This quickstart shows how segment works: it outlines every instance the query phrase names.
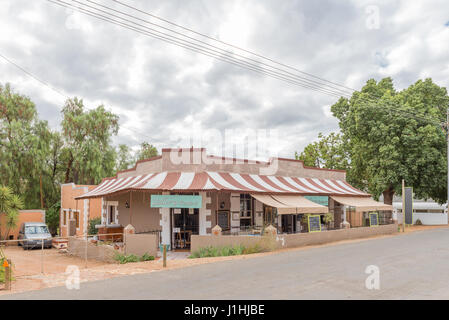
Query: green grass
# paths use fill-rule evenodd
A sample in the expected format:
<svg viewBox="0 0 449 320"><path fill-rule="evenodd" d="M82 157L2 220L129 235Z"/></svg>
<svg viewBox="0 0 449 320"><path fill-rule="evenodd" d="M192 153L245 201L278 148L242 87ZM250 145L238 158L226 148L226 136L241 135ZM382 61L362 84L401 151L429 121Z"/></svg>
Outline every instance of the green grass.
<svg viewBox="0 0 449 320"><path fill-rule="evenodd" d="M188 258L200 258L209 257L228 256L258 253L264 251L260 245L256 245L251 247L246 247L242 245L237 245L235 246L228 246L216 247L210 246L201 248L191 254Z"/></svg>

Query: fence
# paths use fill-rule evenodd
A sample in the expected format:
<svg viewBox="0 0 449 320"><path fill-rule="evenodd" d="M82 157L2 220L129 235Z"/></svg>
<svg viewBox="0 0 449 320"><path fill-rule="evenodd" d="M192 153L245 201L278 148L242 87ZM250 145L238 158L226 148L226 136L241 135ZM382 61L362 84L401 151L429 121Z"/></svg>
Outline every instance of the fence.
<svg viewBox="0 0 449 320"><path fill-rule="evenodd" d="M159 234L146 232L142 234L131 234L115 233L96 235L86 235L67 237L51 237L43 239L28 240L6 240L0 241L0 286L0 290L4 282L4 271L3 262L6 258L11 261L11 265L13 280L27 279L30 283L34 279L42 279L45 274L59 275L60 278L66 271L68 266L77 266L79 269L100 267L109 263L116 262L116 254L126 255L133 254L139 257L145 254L156 257L158 253L158 246ZM58 281L58 276L53 279L45 277L46 281ZM125 241L117 241L117 239L124 239ZM104 239L106 237L111 240Z"/></svg>

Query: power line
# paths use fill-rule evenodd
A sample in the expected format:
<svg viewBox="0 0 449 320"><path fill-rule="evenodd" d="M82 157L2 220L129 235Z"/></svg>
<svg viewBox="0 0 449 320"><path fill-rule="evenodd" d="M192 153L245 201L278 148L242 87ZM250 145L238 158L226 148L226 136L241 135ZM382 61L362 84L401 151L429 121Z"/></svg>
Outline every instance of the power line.
<svg viewBox="0 0 449 320"><path fill-rule="evenodd" d="M104 13L108 16L101 15L97 13L59 0L59 1L71 7L84 14L92 16L101 20L109 22L113 24L118 25L136 32L156 38L179 46L217 59L226 62L260 73L271 76L277 79L293 84L297 84L303 87L331 95L335 95L339 96L339 93L346 98L349 97L340 92L333 92L328 90L325 88L310 87L310 85L304 85L304 83L300 83L292 82L290 78L286 78L284 74L273 72L242 61L231 58L227 55L220 53L217 55L217 50L211 50L202 46L197 45L179 38L174 37L174 41L172 36L147 27L124 18L94 7L87 5L75 0L72 0L82 5ZM393 110L387 110L402 114L403 116L414 119L434 122L434 119L429 119L423 115L412 112L413 111ZM110 18L109 16L113 16L131 23L134 24L130 25ZM86 0L102 7L107 8L115 12L121 12L99 4L93 1ZM374 100L364 97L361 101L368 102L375 102ZM155 34L146 30L154 31L160 34ZM134 26L137 25L144 28L144 30ZM65 7L68 7L59 3L55 3ZM147 21L137 18L135 18L143 21ZM176 41L180 40L184 42ZM209 44L202 42L207 45Z"/></svg>
<svg viewBox="0 0 449 320"><path fill-rule="evenodd" d="M25 69L20 66L2 54L0 54L1 59L2 58L9 63L13 65L20 70L25 73L29 76L35 79L35 80L48 87L63 97L68 99L69 97L53 87L48 83L45 81L35 76L29 72Z"/></svg>
<svg viewBox="0 0 449 320"><path fill-rule="evenodd" d="M67 99L72 99L67 95L66 95L57 89L55 88L47 82L36 76L4 55L0 52L0 57L20 70L35 80L49 88L60 95L64 98ZM151 139L153 139L143 134L125 126L123 126L125 129L130 131L138 135Z"/></svg>
<svg viewBox="0 0 449 320"><path fill-rule="evenodd" d="M107 14L107 16L92 11L60 0L52 1L54 0L46 0L64 7L71 8L77 11L125 28L130 29L139 33L188 49L222 61L226 62L251 70L255 72L264 74L280 80L306 88L335 96L348 96L346 94L329 89L316 86L316 85L308 83L300 79L295 79L290 76L266 69L254 64L234 58L227 53L208 48L202 45L195 44L180 38L175 37L159 31L134 22L119 16L105 12L104 10L94 8L96 10ZM130 25L114 19L109 16L113 16L131 23ZM81 4L85 6L93 8L92 6Z"/></svg>
<svg viewBox="0 0 449 320"><path fill-rule="evenodd" d="M111 0L121 5L136 11L152 17L169 24L180 28L184 30L188 31L206 38L217 42L234 48L253 55L276 64L290 69L300 73L322 81L347 89L350 91L356 91L355 89L324 79L309 73L303 71L296 68L283 63L277 61L273 59L254 52L240 47L220 40L199 32L172 22L168 20L155 15L137 8L130 5L117 0Z"/></svg>
<svg viewBox="0 0 449 320"><path fill-rule="evenodd" d="M104 5L91 0L85 0L105 9L124 15L143 22L157 27L175 34L186 38L202 44L222 51L227 54L232 54L243 59L248 60L272 69L277 70L283 73L308 82L312 84L320 86L324 86L334 90L340 91L344 94L352 93L353 89L349 92L345 92L348 90L343 90L331 84L331 85L306 78L269 64L267 64L259 60L256 60L240 54L234 53L236 52L229 51L193 37L189 36L177 31L146 20L140 18L122 11L113 9L113 8ZM107 14L110 14L110 13L88 5L76 0L72 0L72 1ZM111 15L122 19L124 18L111 14ZM337 86L345 88L340 85Z"/></svg>
<svg viewBox="0 0 449 320"><path fill-rule="evenodd" d="M358 90L322 78L321 78L309 73L300 70L296 68L267 57L265 56L229 43L225 42L205 34L175 23L166 19L133 6L118 0L111 0L125 7L159 20L171 25L208 39L231 47L253 55L276 64L290 69L295 71L334 85L344 88L348 90L352 93ZM87 0L87 2L96 3L90 0Z"/></svg>

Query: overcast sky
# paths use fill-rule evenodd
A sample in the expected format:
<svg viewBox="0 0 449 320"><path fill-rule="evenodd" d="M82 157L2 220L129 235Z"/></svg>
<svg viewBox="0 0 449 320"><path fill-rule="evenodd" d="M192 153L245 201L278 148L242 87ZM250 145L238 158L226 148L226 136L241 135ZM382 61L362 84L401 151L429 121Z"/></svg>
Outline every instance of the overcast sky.
<svg viewBox="0 0 449 320"><path fill-rule="evenodd" d="M81 97L89 108L102 104L120 116L120 132L113 142L135 146L145 140L159 147L186 147L184 139L193 127L199 130L217 129L223 132L227 129L277 130L280 140L270 149L281 157L293 157L295 150L300 151L321 132L327 134L338 129L338 124L330 112L330 107L338 98L282 82L163 42L61 7L44 0L0 0L0 54L4 55L66 95ZM261 54L320 77L358 89L370 78L379 79L391 75L397 88L401 89L422 78L431 77L438 85L449 86L449 4L448 0L422 1L271 1L267 0L223 1L177 0L141 1L121 0L139 8L200 32ZM0 83L9 82L18 91L29 96L35 102L41 119L47 120L52 128L57 129L61 118L60 111L66 98L32 79L0 58ZM93 0L114 8L136 14L109 0ZM206 147L219 156L221 145L212 140ZM139 13L142 20L150 18Z"/></svg>

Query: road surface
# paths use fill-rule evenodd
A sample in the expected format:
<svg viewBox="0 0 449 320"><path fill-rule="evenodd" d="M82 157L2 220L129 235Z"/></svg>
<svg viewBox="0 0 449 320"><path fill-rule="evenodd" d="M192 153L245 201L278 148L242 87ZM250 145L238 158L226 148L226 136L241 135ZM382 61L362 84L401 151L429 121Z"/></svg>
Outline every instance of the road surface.
<svg viewBox="0 0 449 320"><path fill-rule="evenodd" d="M101 281L82 283L79 290L69 290L64 287L49 288L42 290L2 296L1 299L428 299L432 298L449 299L449 228L443 228L357 242L345 243L336 245L284 252L249 259L219 262L172 270L120 277ZM369 274L365 273L366 268L371 265L377 266L379 269L380 289L366 289L365 282Z"/></svg>

